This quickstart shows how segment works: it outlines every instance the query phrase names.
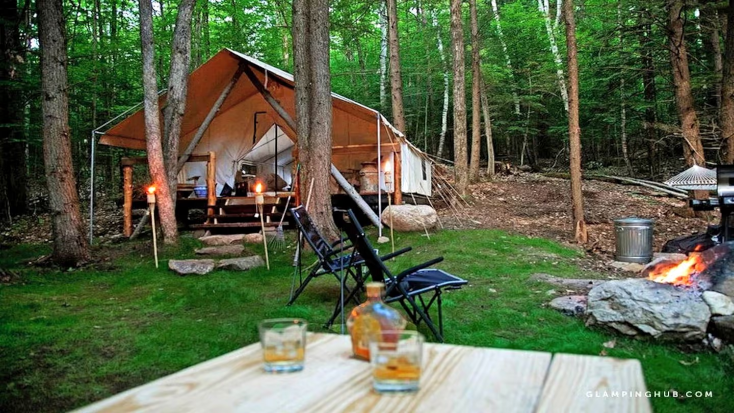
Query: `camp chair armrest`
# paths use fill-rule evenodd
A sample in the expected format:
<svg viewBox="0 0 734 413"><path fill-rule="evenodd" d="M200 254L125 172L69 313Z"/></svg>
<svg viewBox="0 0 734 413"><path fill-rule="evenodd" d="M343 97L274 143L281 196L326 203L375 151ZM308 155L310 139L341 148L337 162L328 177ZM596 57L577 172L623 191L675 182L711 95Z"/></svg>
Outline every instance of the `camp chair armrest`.
<svg viewBox="0 0 734 413"><path fill-rule="evenodd" d="M331 251L325 254L324 253L324 258L327 259L333 257L337 257L345 253L349 253L353 255L354 255L353 247L354 246L351 245Z"/></svg>
<svg viewBox="0 0 734 413"><path fill-rule="evenodd" d="M396 280L399 282L405 277L415 272L429 267L444 260L444 257L441 256L433 259L426 262L403 271L396 276Z"/></svg>
<svg viewBox="0 0 734 413"><path fill-rule="evenodd" d="M379 257L380 260L385 261L396 257L412 250L412 247L407 247L397 251L387 254L383 256Z"/></svg>

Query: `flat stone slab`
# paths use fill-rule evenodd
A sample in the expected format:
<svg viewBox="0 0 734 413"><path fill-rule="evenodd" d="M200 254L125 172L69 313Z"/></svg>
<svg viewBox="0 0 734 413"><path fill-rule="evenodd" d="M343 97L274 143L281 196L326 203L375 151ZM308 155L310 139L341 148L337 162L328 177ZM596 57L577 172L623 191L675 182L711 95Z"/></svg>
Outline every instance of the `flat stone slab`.
<svg viewBox="0 0 734 413"><path fill-rule="evenodd" d="M584 314L587 307L587 297L583 295L574 295L568 296L558 297L552 300L549 304L550 307L560 311L565 315L576 316Z"/></svg>
<svg viewBox="0 0 734 413"><path fill-rule="evenodd" d="M196 255L241 255L245 250L244 245L221 245L223 246L206 247L199 249L195 250Z"/></svg>
<svg viewBox="0 0 734 413"><path fill-rule="evenodd" d="M242 244L245 234L232 234L230 235L215 235L205 236L198 239L206 245L209 246L214 246L233 245Z"/></svg>
<svg viewBox="0 0 734 413"><path fill-rule="evenodd" d="M254 268L260 267L265 265L264 260L260 256L256 255L253 256L220 260L216 267L218 269L228 270L235 271L247 271Z"/></svg>
<svg viewBox="0 0 734 413"><path fill-rule="evenodd" d="M188 275L193 274L204 275L214 270L215 266L215 261L210 259L192 260L169 260L168 265L170 269L180 275Z"/></svg>
<svg viewBox="0 0 734 413"><path fill-rule="evenodd" d="M246 243L261 244L263 241L262 234L258 233L253 233L249 234L245 234L243 240Z"/></svg>
<svg viewBox="0 0 734 413"><path fill-rule="evenodd" d="M609 265L615 268L625 271L636 273L640 272L645 268L645 264L626 262L616 261L612 261Z"/></svg>
<svg viewBox="0 0 734 413"><path fill-rule="evenodd" d="M556 277L549 274L537 273L530 276L530 281L540 281L559 286L571 289L580 290L589 290L608 281L605 280L593 279L577 279Z"/></svg>

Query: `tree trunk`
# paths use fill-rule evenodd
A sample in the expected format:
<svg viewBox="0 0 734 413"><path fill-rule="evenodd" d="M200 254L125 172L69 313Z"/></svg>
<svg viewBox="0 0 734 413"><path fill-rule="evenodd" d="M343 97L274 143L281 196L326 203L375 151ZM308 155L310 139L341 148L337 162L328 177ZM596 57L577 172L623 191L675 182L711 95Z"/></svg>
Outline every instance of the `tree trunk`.
<svg viewBox="0 0 734 413"><path fill-rule="evenodd" d="M481 69L479 43L476 0L470 0L470 18L471 32L472 54L472 131L471 152L469 172L469 178L470 182L476 182L479 178L479 167L481 148L481 142L480 87Z"/></svg>
<svg viewBox="0 0 734 413"><path fill-rule="evenodd" d="M380 50L380 110L384 112L387 107L387 55L388 43L386 7L384 3L382 3L379 12L379 21L381 37Z"/></svg>
<svg viewBox="0 0 734 413"><path fill-rule="evenodd" d="M432 22L437 31L437 42L438 52L440 57L443 70L443 78L444 88L441 121L441 128L438 146L436 153L437 157L441 158L443 154L443 149L445 145L445 138L448 126L449 94L449 80L448 63L447 65L440 29L435 12L432 14Z"/></svg>
<svg viewBox="0 0 734 413"><path fill-rule="evenodd" d="M683 0L668 0L667 4L669 15L669 24L668 28L670 53L676 100L677 109L683 135L684 155L688 166L696 165L705 166L705 159L699 131L699 124L694 105L694 100L691 90L689 69L686 44L684 38L684 18L682 14Z"/></svg>
<svg viewBox="0 0 734 413"><path fill-rule="evenodd" d="M304 176L301 187L301 199L307 199L310 183L314 181L312 197L308 212L315 224L327 238L335 239L339 234L333 221L330 185L332 135L332 108L330 84L329 49L329 0L294 0L293 7L294 76L296 97L296 117L299 158Z"/></svg>
<svg viewBox="0 0 734 413"><path fill-rule="evenodd" d="M722 82L722 103L719 122L720 123L722 138L727 142L726 164L734 164L734 30L729 29L726 33L725 44L725 55L723 67ZM734 1L730 1L727 10L727 27L730 28L734 27Z"/></svg>
<svg viewBox="0 0 734 413"><path fill-rule="evenodd" d="M164 235L164 243L171 244L177 243L178 235L175 214L175 208L173 203L166 171L162 145L157 88L153 36L152 7L151 0L139 0L142 57L143 65L144 111L146 136L146 148L150 175L156 190L157 209L160 220L160 226Z"/></svg>
<svg viewBox="0 0 734 413"><path fill-rule="evenodd" d="M27 198L26 141L24 137L24 109L21 87L21 76L24 71L24 47L21 42L20 31L20 22L23 17L19 12L16 0L0 0L0 37L3 59L0 59L0 199L4 199L0 205L0 222L13 215L21 214L26 211Z"/></svg>
<svg viewBox="0 0 734 413"><path fill-rule="evenodd" d="M514 71L506 42L504 36L501 24L498 5L496 0L491 0L491 5L494 17L497 27L497 33L503 52L507 69L511 76L513 91L513 99L515 114L519 116L521 114L519 97L517 84L515 80Z"/></svg>
<svg viewBox="0 0 734 413"><path fill-rule="evenodd" d="M453 61L454 83L453 91L454 103L454 161L457 191L462 195L467 195L468 189L467 141L466 120L465 83L464 53L465 51L462 17L462 0L451 0L450 10L451 16L451 31L453 55Z"/></svg>
<svg viewBox="0 0 734 413"><path fill-rule="evenodd" d="M493 139L491 125L491 119L486 89L483 79L480 74L480 93L482 109L484 120L484 124L487 147L488 157L487 176L488 174L489 179L494 179L495 171L494 165L495 159L495 155L493 145Z"/></svg>
<svg viewBox="0 0 734 413"><path fill-rule="evenodd" d="M538 0L539 9L543 15L545 22L546 29L549 40L550 48L556 64L556 72L557 80L560 92L564 105L565 110L569 111L569 103L568 92L566 86L562 60L556 41L555 32L553 27L549 9L549 4L548 0Z"/></svg>
<svg viewBox="0 0 734 413"><path fill-rule="evenodd" d="M574 236L576 242L582 244L586 243L588 239L583 206L581 159L581 145L579 119L579 105L578 68L574 13L572 0L565 0L563 6L566 25L566 35L569 83L569 105L568 118L569 130L571 187Z"/></svg>
<svg viewBox="0 0 734 413"><path fill-rule="evenodd" d="M619 88L620 98L620 137L624 162L630 176L634 176L634 172L629 155L627 133L627 116L626 107L624 67L624 63L620 69L620 75L621 75ZM624 52L624 36L625 30L622 17L621 9L622 5L620 0L617 4L617 21L619 36L620 51Z"/></svg>
<svg viewBox="0 0 734 413"><path fill-rule="evenodd" d="M53 255L54 262L64 266L75 266L90 260L88 241L84 233L72 163L68 108L67 57L64 18L61 0L37 0L37 6L41 55L43 131L43 146L45 169L49 194L49 205L52 213L54 242Z"/></svg>
<svg viewBox="0 0 734 413"><path fill-rule="evenodd" d="M396 0L387 0L388 39L389 46L390 62L391 95L393 119L393 123L397 130L406 133L406 128L403 101L403 94L402 77L400 63L397 10Z"/></svg>
<svg viewBox="0 0 734 413"><path fill-rule="evenodd" d="M644 124L644 129L647 146L650 175L654 178L657 174L658 168L656 143L657 139L657 132L654 125L657 123L656 103L657 99L656 93L655 70L653 56L653 44L650 38L652 30L650 20L646 17L641 17L641 29L639 33L640 54L642 62L642 71L643 91L645 103ZM646 10L642 9L641 14L647 14Z"/></svg>
<svg viewBox="0 0 734 413"><path fill-rule="evenodd" d="M173 36L169 77L166 104L163 111L164 119L164 137L162 143L164 162L172 204L175 210L177 187L177 166L179 154L179 143L181 131L181 126L186 107L186 102L189 68L191 52L191 24L193 11L196 0L183 0L179 5L176 25Z"/></svg>
<svg viewBox="0 0 734 413"><path fill-rule="evenodd" d="M712 98L716 109L716 113L719 114L721 109L721 105L722 85L721 81L723 69L723 61L720 40L720 21L718 12L713 4L705 4L700 7L701 15L702 25L708 26L708 33L704 33L703 39L704 49L709 51L713 65L715 78Z"/></svg>

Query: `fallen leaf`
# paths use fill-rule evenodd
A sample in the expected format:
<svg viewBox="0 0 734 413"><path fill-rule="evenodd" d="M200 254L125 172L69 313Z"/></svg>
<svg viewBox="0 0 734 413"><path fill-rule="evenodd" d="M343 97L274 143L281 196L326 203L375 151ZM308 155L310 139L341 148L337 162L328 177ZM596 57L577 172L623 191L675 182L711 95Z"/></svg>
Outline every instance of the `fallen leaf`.
<svg viewBox="0 0 734 413"><path fill-rule="evenodd" d="M603 347L608 348L615 348L616 344L616 340L614 339L603 343Z"/></svg>
<svg viewBox="0 0 734 413"><path fill-rule="evenodd" d="M606 350L601 350L601 353L600 351L599 356L607 356L607 354Z"/></svg>
<svg viewBox="0 0 734 413"><path fill-rule="evenodd" d="M699 361L699 359L697 355L693 361L691 361L679 360L679 363L685 366L690 366L698 363Z"/></svg>

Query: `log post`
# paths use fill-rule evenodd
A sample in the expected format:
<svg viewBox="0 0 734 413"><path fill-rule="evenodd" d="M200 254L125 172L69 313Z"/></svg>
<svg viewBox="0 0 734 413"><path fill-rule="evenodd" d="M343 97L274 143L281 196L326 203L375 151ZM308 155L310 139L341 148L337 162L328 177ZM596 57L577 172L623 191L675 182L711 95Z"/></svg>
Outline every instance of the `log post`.
<svg viewBox="0 0 734 413"><path fill-rule="evenodd" d="M393 205L402 205L402 190L401 186L402 174L402 167L401 152L394 152L394 165L393 188Z"/></svg>
<svg viewBox="0 0 734 413"><path fill-rule="evenodd" d="M133 192L133 165L125 165L122 167L123 177L123 192L124 196L123 213L123 233L125 237L130 237L133 232L132 214Z"/></svg>
<svg viewBox="0 0 734 413"><path fill-rule="evenodd" d="M207 187L207 222L211 224L211 218L215 215L216 197L216 156L214 152L210 151L209 154L209 159L207 165L207 175L206 179Z"/></svg>

